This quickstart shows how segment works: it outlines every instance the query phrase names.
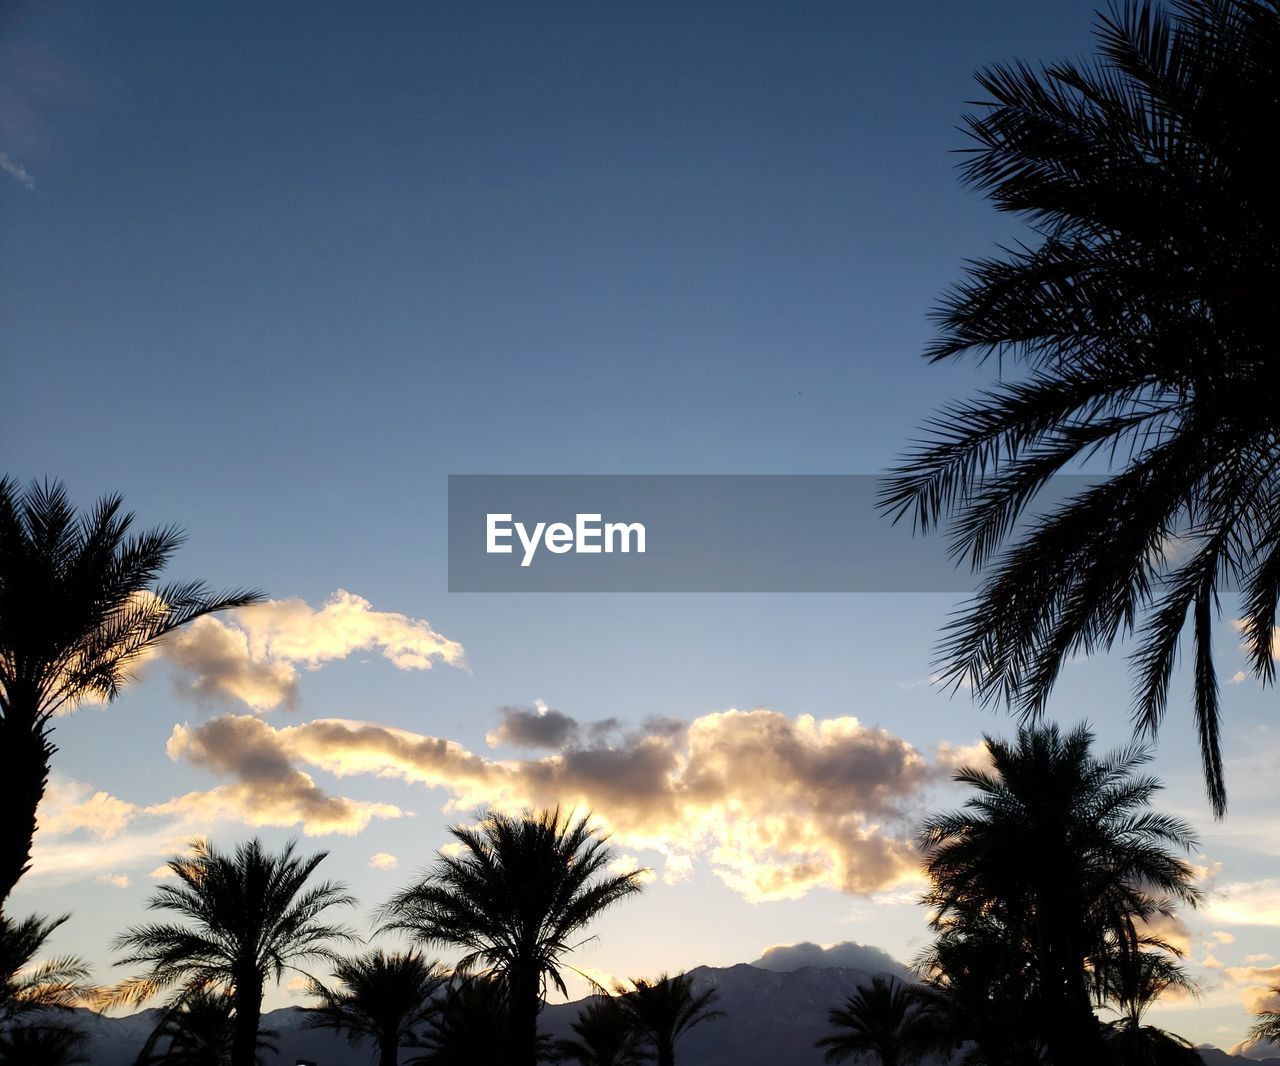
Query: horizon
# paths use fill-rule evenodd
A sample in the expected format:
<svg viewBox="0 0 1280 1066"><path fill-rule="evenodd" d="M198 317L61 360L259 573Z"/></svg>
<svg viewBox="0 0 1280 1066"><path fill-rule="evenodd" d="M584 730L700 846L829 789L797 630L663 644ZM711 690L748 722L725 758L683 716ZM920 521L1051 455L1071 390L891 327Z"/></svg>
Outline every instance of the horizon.
<svg viewBox="0 0 1280 1066"><path fill-rule="evenodd" d="M624 867L649 869L643 894L603 914L569 962L595 981L749 962L786 945L856 945L908 966L930 939L914 836L924 816L965 802L950 773L980 757L982 735L1012 738L1018 720L940 687L934 654L957 593L450 592L448 476L467 474L882 474L944 401L990 383L990 367L926 364L930 311L970 258L1027 233L960 183L954 168L977 69L1000 60L1054 61L1091 50L1095 0L1047 6L985 0L980 5L861 10L837 3L584 8L385 5L372 18L348 6L14 5L0 15L0 285L8 475L62 481L79 511L117 491L141 530L175 523L188 535L164 577L265 590L267 603L200 620L147 660L118 699L62 717L31 870L14 891L11 914L72 915L50 947L85 958L103 983L124 978L111 939L142 920L165 863L193 836L330 852L319 872L348 883L361 904L344 917L369 936L375 909L414 877L480 806L589 809L611 833ZM1247 676L1234 592L1215 621L1230 809L1214 820L1190 714L1191 666L1180 664L1149 768L1165 785L1154 806L1192 823L1202 904L1169 928L1203 994L1156 1004L1150 1021L1196 1042L1226 1049L1243 1040L1267 988L1280 984L1280 877L1273 805L1280 748L1271 694ZM1131 685L1123 647L1073 662L1055 689L1048 720L1094 728L1100 753L1130 743ZM263 1010L308 1003L298 983L269 988Z"/></svg>

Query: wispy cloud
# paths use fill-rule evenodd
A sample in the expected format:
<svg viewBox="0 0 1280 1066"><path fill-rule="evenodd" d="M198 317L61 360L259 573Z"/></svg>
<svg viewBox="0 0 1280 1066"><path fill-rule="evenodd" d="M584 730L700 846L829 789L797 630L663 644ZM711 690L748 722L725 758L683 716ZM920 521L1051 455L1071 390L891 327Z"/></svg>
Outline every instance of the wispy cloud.
<svg viewBox="0 0 1280 1066"><path fill-rule="evenodd" d="M13 159L5 152L0 151L0 171L2 171L28 190L34 190L36 183L34 176L24 167Z"/></svg>

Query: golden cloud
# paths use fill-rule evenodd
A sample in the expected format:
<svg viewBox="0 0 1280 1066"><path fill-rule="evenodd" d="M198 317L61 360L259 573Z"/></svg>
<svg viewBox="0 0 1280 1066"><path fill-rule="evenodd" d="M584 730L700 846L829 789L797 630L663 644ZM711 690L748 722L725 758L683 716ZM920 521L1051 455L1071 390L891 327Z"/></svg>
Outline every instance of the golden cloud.
<svg viewBox="0 0 1280 1066"><path fill-rule="evenodd" d="M359 651L376 651L399 670L428 670L438 663L465 667L464 646L437 633L428 622L392 612L376 611L368 600L340 589L317 611L299 598L269 601L196 621L167 640L161 651L184 679L179 690L197 699L241 703L258 712L297 704L298 667L311 670Z"/></svg>
<svg viewBox="0 0 1280 1066"><path fill-rule="evenodd" d="M510 810L554 804L593 811L621 847L658 851L668 880L686 875L700 858L731 888L752 900L796 898L817 887L864 895L914 881L919 861L910 837L908 806L937 771L908 742L849 717L822 720L759 709L705 714L678 731L661 722L622 736L617 743L567 747L539 758L500 760L480 756L453 741L373 723L328 718L278 730L251 716L225 716L196 727L176 726L168 748L170 755L236 778L234 801L248 811L282 809L298 816L308 831L318 831L309 820L352 802L322 795L298 763L342 776L370 774L446 790L448 811L486 805ZM342 831L327 821L319 831Z"/></svg>

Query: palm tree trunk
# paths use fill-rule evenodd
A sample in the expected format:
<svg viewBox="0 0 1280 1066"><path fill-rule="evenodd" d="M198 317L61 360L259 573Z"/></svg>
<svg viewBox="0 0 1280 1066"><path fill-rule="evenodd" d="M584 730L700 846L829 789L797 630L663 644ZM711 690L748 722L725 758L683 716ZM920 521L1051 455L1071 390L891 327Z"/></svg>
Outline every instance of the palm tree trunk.
<svg viewBox="0 0 1280 1066"><path fill-rule="evenodd" d="M231 1066L256 1066L256 1060L263 990L263 983L260 975L253 973L237 978L234 993L235 1006Z"/></svg>
<svg viewBox="0 0 1280 1066"><path fill-rule="evenodd" d="M534 974L513 974L510 989L510 1053L512 1066L537 1066L537 1026L541 1003L540 981L538 975Z"/></svg>
<svg viewBox="0 0 1280 1066"><path fill-rule="evenodd" d="M658 1066L675 1066L674 1042L667 1040L663 1040L658 1043L657 1050L657 1062Z"/></svg>
<svg viewBox="0 0 1280 1066"><path fill-rule="evenodd" d="M399 1046L397 1041L391 1039L382 1041L379 1048L379 1066L398 1066L399 1056Z"/></svg>
<svg viewBox="0 0 1280 1066"><path fill-rule="evenodd" d="M35 724L36 707L24 708L12 696L5 715L0 721L0 856L0 914L13 889L28 868L37 822L37 810L46 790L51 755L57 750Z"/></svg>

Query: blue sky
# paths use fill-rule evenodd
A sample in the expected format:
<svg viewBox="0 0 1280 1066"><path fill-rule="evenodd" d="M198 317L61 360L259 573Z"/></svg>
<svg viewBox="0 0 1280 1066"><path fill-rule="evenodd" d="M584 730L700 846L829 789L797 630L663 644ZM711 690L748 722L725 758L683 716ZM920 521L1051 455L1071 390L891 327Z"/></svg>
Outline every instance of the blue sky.
<svg viewBox="0 0 1280 1066"><path fill-rule="evenodd" d="M655 714L691 724L734 708L881 727L925 758L1011 724L929 687L932 640L951 603L944 596L468 596L446 592L445 487L448 473L868 473L883 469L938 402L988 379L988 369L924 365L928 307L970 257L1019 232L956 182L953 151L975 68L999 59L1073 56L1088 50L1092 3L983 2L970 4L432 5L11 5L0 18L0 304L6 469L20 478L59 476L80 503L119 490L145 526L176 521L191 534L173 571L322 607L339 588L369 601L373 629L421 621L465 649L466 667L396 668L374 638L318 662L296 657L296 707L257 708L273 731L335 716L447 739L486 759L531 760L548 754L488 747L501 707L545 703L585 723L615 717L634 729ZM1196 823L1225 898L1251 901L1257 924L1195 915L1191 948L1207 995L1165 1015L1185 1035L1226 1045L1243 1034L1256 954L1280 953L1280 898L1267 811L1279 744L1267 728L1272 697L1243 684L1229 690L1228 743L1236 802L1226 823L1213 826L1201 795L1182 686L1156 760L1172 805ZM669 854L633 847L637 859L665 872L640 902L605 919L582 964L614 975L749 960L773 943L860 941L908 959L923 943L923 917L898 888L860 896L819 884L795 898L754 903L717 873L716 840L693 849L689 871L665 870ZM156 662L115 706L85 710L58 727L63 797L102 793L137 809L226 783L226 775L165 753L175 728L253 712L234 698L191 700L192 670ZM18 896L27 907L76 912L60 943L106 967L110 934L139 917L172 825L153 812L111 829L68 828L65 848L92 841L84 867L32 874ZM415 814L372 820L360 833L307 836L372 907L444 844L451 789L307 764L325 793ZM1109 745L1127 739L1127 680L1118 658L1072 668L1053 707L1061 722L1090 718ZM206 828L224 844L255 830L277 844L306 824L254 826L226 808ZM903 798L897 816L958 800L937 774ZM1241 665L1226 611L1220 638L1227 673ZM371 855L397 855L396 870L369 869Z"/></svg>

